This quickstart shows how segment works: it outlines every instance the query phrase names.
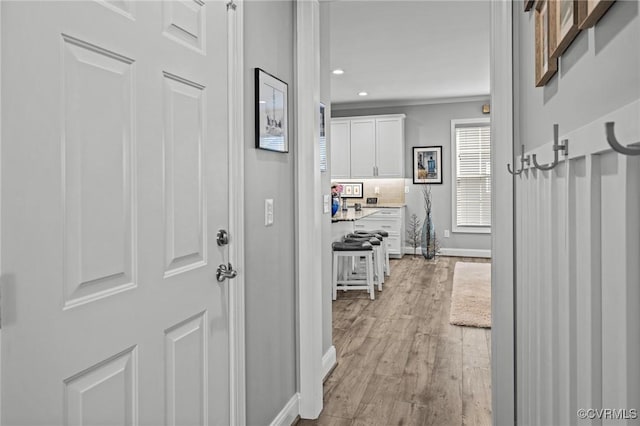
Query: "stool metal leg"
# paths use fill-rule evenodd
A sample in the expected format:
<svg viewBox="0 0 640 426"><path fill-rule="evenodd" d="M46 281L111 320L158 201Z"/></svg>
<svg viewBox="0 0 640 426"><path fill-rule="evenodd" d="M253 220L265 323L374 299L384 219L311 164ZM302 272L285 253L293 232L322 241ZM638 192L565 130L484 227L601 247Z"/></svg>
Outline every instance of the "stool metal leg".
<svg viewBox="0 0 640 426"><path fill-rule="evenodd" d="M333 269L332 273L333 289L333 300L336 300L338 297L338 262L339 260L338 255L335 251L333 254Z"/></svg>
<svg viewBox="0 0 640 426"><path fill-rule="evenodd" d="M385 271L388 277L389 276L390 276L391 271L390 269L389 254L389 250L388 243L385 238L385 241L383 241L384 246L385 258Z"/></svg>
<svg viewBox="0 0 640 426"><path fill-rule="evenodd" d="M368 253L367 256L366 266L367 270L367 285L369 288L370 299L375 301L375 292L373 278L373 253Z"/></svg>

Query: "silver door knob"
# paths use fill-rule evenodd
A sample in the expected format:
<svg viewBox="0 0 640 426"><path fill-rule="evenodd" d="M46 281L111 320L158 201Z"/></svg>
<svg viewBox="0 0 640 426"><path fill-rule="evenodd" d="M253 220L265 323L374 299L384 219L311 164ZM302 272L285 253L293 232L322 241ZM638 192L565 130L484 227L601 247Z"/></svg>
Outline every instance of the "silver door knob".
<svg viewBox="0 0 640 426"><path fill-rule="evenodd" d="M219 265L216 272L216 278L218 282L224 282L228 277L228 279L232 279L236 277L237 275L237 271L233 269L231 263L228 263L228 265L222 264Z"/></svg>
<svg viewBox="0 0 640 426"><path fill-rule="evenodd" d="M229 242L229 237L227 231L223 229L219 229L216 236L217 245L219 246L223 246L228 244Z"/></svg>

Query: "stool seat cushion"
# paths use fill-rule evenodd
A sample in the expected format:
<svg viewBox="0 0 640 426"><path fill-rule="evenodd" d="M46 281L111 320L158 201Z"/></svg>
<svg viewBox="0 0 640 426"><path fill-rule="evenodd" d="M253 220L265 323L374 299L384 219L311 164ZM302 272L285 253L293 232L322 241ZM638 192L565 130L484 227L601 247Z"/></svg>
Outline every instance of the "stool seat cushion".
<svg viewBox="0 0 640 426"><path fill-rule="evenodd" d="M389 234L387 231L383 230L372 230L370 231L355 231L356 234L377 234L385 238L389 236Z"/></svg>
<svg viewBox="0 0 640 426"><path fill-rule="evenodd" d="M355 241L353 242L335 242L331 245L334 251L371 251L374 247L367 241Z"/></svg>
<svg viewBox="0 0 640 426"><path fill-rule="evenodd" d="M364 239L371 238L375 238L382 242L383 238L381 235L377 234L367 233L369 234L361 234L351 233L346 235L346 238L360 238Z"/></svg>
<svg viewBox="0 0 640 426"><path fill-rule="evenodd" d="M380 240L374 237L368 238L370 237L359 238L361 237L352 237L348 236L344 238L344 242L348 243L367 242L374 246L378 246L382 243L381 242Z"/></svg>

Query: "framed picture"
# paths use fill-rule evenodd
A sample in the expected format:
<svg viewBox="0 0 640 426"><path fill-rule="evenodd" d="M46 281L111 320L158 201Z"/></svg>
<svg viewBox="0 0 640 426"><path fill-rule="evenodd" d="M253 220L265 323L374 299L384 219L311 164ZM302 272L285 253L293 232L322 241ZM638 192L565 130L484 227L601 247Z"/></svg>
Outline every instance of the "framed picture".
<svg viewBox="0 0 640 426"><path fill-rule="evenodd" d="M413 184L443 184L442 157L442 146L429 146L427 147L413 147Z"/></svg>
<svg viewBox="0 0 640 426"><path fill-rule="evenodd" d="M551 58L559 58L569 46L580 32L578 25L578 18L579 0L550 0L550 8L549 12L550 26L550 36Z"/></svg>
<svg viewBox="0 0 640 426"><path fill-rule="evenodd" d="M363 182L350 182L348 183L339 183L342 187L341 198L363 198Z"/></svg>
<svg viewBox="0 0 640 426"><path fill-rule="evenodd" d="M524 0L524 11L527 12L531 10L535 2L535 0Z"/></svg>
<svg viewBox="0 0 640 426"><path fill-rule="evenodd" d="M327 156L326 136L325 127L325 105L321 103L319 109L320 115L319 128L320 126L319 134L320 156L320 172L326 172L328 163Z"/></svg>
<svg viewBox="0 0 640 426"><path fill-rule="evenodd" d="M256 148L285 153L289 151L288 128L288 87L286 83L261 69L255 68L255 126Z"/></svg>
<svg viewBox="0 0 640 426"><path fill-rule="evenodd" d="M578 25L580 29L586 29L595 25L616 0L578 0Z"/></svg>
<svg viewBox="0 0 640 426"><path fill-rule="evenodd" d="M551 25L550 16L549 0L538 0L535 6L535 77L536 87L541 87L547 84L550 79L557 73L557 58L552 58L550 48L550 29Z"/></svg>

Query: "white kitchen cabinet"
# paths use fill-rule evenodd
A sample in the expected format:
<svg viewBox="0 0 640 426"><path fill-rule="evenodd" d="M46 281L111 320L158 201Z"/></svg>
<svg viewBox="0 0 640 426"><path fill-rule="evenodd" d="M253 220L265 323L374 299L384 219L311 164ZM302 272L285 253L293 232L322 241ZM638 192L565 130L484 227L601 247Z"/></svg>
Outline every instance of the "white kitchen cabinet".
<svg viewBox="0 0 640 426"><path fill-rule="evenodd" d="M404 114L397 115L346 117L332 120L332 178L373 178L377 177L392 178L404 178ZM347 160L349 163L347 176Z"/></svg>
<svg viewBox="0 0 640 426"><path fill-rule="evenodd" d="M376 123L375 119L351 119L351 143L350 147L351 163L351 177L358 178L362 178L375 177L376 157L376 151L375 147L376 137Z"/></svg>
<svg viewBox="0 0 640 426"><path fill-rule="evenodd" d="M350 141L351 138L350 133L351 131L350 120L331 120L331 172L332 178L351 178Z"/></svg>
<svg viewBox="0 0 640 426"><path fill-rule="evenodd" d="M389 178L404 177L404 117L390 117L376 119L376 177Z"/></svg>
<svg viewBox="0 0 640 426"><path fill-rule="evenodd" d="M389 237L385 239L387 244L390 256L395 257L402 257L404 253L403 235L405 234L404 229L404 208L383 208L372 215L355 222L354 226L355 230L384 230L389 233Z"/></svg>

